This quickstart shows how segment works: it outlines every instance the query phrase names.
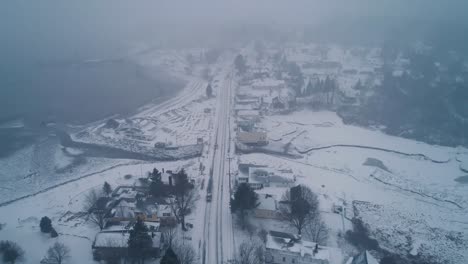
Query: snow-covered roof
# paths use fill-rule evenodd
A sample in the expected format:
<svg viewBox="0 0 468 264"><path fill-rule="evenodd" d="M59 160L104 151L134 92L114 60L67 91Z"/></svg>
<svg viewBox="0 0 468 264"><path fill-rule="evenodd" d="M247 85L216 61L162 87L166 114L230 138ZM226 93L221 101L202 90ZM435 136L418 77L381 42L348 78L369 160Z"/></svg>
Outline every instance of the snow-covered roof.
<svg viewBox="0 0 468 264"><path fill-rule="evenodd" d="M128 241L130 234L126 229L121 231L103 231L98 233L95 238L94 247L100 247L121 248L126 248L128 245ZM153 243L152 244L152 248L160 248L161 232L149 232L149 234L152 238Z"/></svg>
<svg viewBox="0 0 468 264"><path fill-rule="evenodd" d="M249 183L263 183L267 182L282 183L292 182L294 177L292 171L286 171L284 170L280 171L272 168L266 167L249 167Z"/></svg>
<svg viewBox="0 0 468 264"><path fill-rule="evenodd" d="M317 244L313 242L300 239L298 239L294 236L286 233L276 232L271 232L267 235L266 248L268 250L275 250L284 251L290 253L296 254L301 257L306 258L329 260L330 258L330 253L327 247L320 246L318 245L318 250L315 254L314 251L317 246Z"/></svg>
<svg viewBox="0 0 468 264"><path fill-rule="evenodd" d="M241 109L243 110L238 110L238 111L237 115L240 116L259 116L260 114L261 113L257 110L245 109Z"/></svg>
<svg viewBox="0 0 468 264"><path fill-rule="evenodd" d="M379 263L368 251L364 251L351 258L347 263L352 264L379 264Z"/></svg>
<svg viewBox="0 0 468 264"><path fill-rule="evenodd" d="M255 208L261 210L265 210L276 211L277 209L277 203L276 196L268 194L258 194L258 206Z"/></svg>
<svg viewBox="0 0 468 264"><path fill-rule="evenodd" d="M251 82L253 83L250 83L254 86L273 86L284 85L285 82L283 80L279 80L271 78L266 78L262 79L257 79Z"/></svg>

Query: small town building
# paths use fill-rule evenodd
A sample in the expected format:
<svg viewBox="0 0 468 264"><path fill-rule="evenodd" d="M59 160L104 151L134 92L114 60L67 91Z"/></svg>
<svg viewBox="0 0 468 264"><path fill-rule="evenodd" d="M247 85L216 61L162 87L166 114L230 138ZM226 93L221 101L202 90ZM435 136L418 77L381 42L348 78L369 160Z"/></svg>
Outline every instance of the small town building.
<svg viewBox="0 0 468 264"><path fill-rule="evenodd" d="M258 90L268 90L270 91L279 90L285 87L285 83L283 80L279 80L270 78L267 78L263 79L258 79L254 80L251 84L252 88Z"/></svg>
<svg viewBox="0 0 468 264"><path fill-rule="evenodd" d="M266 132L259 132L257 131L253 132L239 131L237 134L237 139L239 143L250 145L267 145L268 143L267 136Z"/></svg>
<svg viewBox="0 0 468 264"><path fill-rule="evenodd" d="M310 241L303 240L300 236L271 230L267 236L265 258L265 263L276 264L326 264L330 263L331 254L329 248L322 246Z"/></svg>
<svg viewBox="0 0 468 264"><path fill-rule="evenodd" d="M261 189L265 187L290 187L294 185L294 181L295 177L291 170L278 170L267 167L249 167L248 174L240 174L238 177L238 183L248 183L251 188L256 190Z"/></svg>
<svg viewBox="0 0 468 264"><path fill-rule="evenodd" d="M258 205L254 210L254 216L258 218L277 219L281 219L281 215L278 208L278 202L275 195L267 194L258 194Z"/></svg>
<svg viewBox="0 0 468 264"><path fill-rule="evenodd" d="M102 231L97 234L94 241L92 245L93 258L98 261L108 259L120 259L128 257L128 242L130 235L128 229L119 230ZM161 248L161 233L157 231L150 231L149 234L152 239L152 244L151 249L149 249L148 255L155 258L160 256Z"/></svg>
<svg viewBox="0 0 468 264"><path fill-rule="evenodd" d="M236 112L238 119L249 120L256 122L259 122L261 118L261 116L260 111L256 110L239 110Z"/></svg>
<svg viewBox="0 0 468 264"><path fill-rule="evenodd" d="M347 264L378 264L379 262L367 251L362 251L362 252L355 256L350 258L346 263Z"/></svg>

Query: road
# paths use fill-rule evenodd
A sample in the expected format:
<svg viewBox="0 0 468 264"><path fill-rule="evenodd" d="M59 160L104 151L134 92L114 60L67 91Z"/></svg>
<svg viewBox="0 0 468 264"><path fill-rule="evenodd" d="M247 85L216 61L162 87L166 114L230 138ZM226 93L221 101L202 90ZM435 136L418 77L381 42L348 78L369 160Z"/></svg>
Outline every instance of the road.
<svg viewBox="0 0 468 264"><path fill-rule="evenodd" d="M216 120L217 127L215 135L210 145L213 149L212 165L213 173L213 195L212 202L207 203L205 210L205 219L203 248L202 263L225 263L233 257L235 248L232 222L232 218L229 206L230 194L230 181L229 168L230 164L229 159L231 151L231 129L230 122L231 124L232 82L232 72L228 72L225 80L218 89L217 100L218 98Z"/></svg>

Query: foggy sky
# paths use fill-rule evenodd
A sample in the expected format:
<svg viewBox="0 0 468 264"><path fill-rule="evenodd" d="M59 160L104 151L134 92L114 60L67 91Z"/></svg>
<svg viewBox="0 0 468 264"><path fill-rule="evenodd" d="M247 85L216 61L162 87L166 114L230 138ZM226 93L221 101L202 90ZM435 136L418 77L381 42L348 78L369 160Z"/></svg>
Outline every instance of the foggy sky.
<svg viewBox="0 0 468 264"><path fill-rule="evenodd" d="M48 58L79 57L104 57L126 52L132 47L141 43L163 41L172 36L189 40L199 32L211 27L220 27L232 25L264 24L269 25L307 24L322 23L346 17L382 16L397 20L402 17L433 19L466 20L465 13L468 8L467 1L459 0L438 1L434 0L344 0L340 1L310 0L148 0L133 1L121 0L88 0L72 1L46 0L40 1L16 0L0 2L0 32L2 37L0 53L4 60L17 62Z"/></svg>

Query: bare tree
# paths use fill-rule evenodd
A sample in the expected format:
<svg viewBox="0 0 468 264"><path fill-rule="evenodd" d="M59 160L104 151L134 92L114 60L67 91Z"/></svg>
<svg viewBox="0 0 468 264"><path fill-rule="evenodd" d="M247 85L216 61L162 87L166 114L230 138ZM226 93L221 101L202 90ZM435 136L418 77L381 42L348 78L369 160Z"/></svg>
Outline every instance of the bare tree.
<svg viewBox="0 0 468 264"><path fill-rule="evenodd" d="M196 190L194 189L190 189L183 193L179 193L175 198L171 200L170 204L172 211L176 217L176 218L182 225L182 229L185 230L185 216L188 215L195 206L195 202L199 199L198 194Z"/></svg>
<svg viewBox="0 0 468 264"><path fill-rule="evenodd" d="M247 242L243 242L239 247L239 249L235 258L232 262L234 264L262 264L264 263L264 259L265 253L264 248L261 242L257 240L251 240Z"/></svg>
<svg viewBox="0 0 468 264"><path fill-rule="evenodd" d="M105 218L106 214L105 210L94 210L93 212L89 214L88 221L97 226L101 229L99 230L103 230L106 224Z"/></svg>
<svg viewBox="0 0 468 264"><path fill-rule="evenodd" d="M308 223L304 228L305 233L312 241L322 245L326 245L328 238L329 233L329 229L319 215L309 220Z"/></svg>
<svg viewBox="0 0 468 264"><path fill-rule="evenodd" d="M258 237L260 238L263 243L266 243L268 234L268 230L267 232L266 230L262 228L258 233Z"/></svg>
<svg viewBox="0 0 468 264"><path fill-rule="evenodd" d="M19 245L14 242L10 241L0 241L0 251L3 255L3 261L6 263L10 263L14 264L18 261L20 261L24 260L24 251Z"/></svg>
<svg viewBox="0 0 468 264"><path fill-rule="evenodd" d="M319 203L318 198L315 193L312 192L310 188L302 185L297 186L287 190L283 196L282 200L280 203L279 209L282 217L290 223L290 225L296 229L299 235L301 235L303 228L314 218L319 214Z"/></svg>
<svg viewBox="0 0 468 264"><path fill-rule="evenodd" d="M178 258L180 264L192 264L196 263L197 259L195 251L191 245L179 242L177 242L173 244L172 248L176 254Z"/></svg>
<svg viewBox="0 0 468 264"><path fill-rule="evenodd" d="M70 249L62 243L56 242L53 246L48 249L47 254L41 262L43 264L62 264L66 262L66 260L70 258Z"/></svg>
<svg viewBox="0 0 468 264"><path fill-rule="evenodd" d="M175 227L168 227L163 230L162 231L162 235L163 243L165 248L169 248L173 247L176 236L177 231Z"/></svg>
<svg viewBox="0 0 468 264"><path fill-rule="evenodd" d="M195 206L195 202L197 201L199 197L197 192L195 188L189 183L187 175L183 169L177 173L177 179L175 184L174 189L175 198L171 199L170 204L172 210L178 221L181 222L182 230L186 231L185 224L185 216L188 215Z"/></svg>
<svg viewBox="0 0 468 264"><path fill-rule="evenodd" d="M97 202L102 195L100 192L95 189L91 189L86 195L83 204L83 208L86 212L91 213L93 210Z"/></svg>

